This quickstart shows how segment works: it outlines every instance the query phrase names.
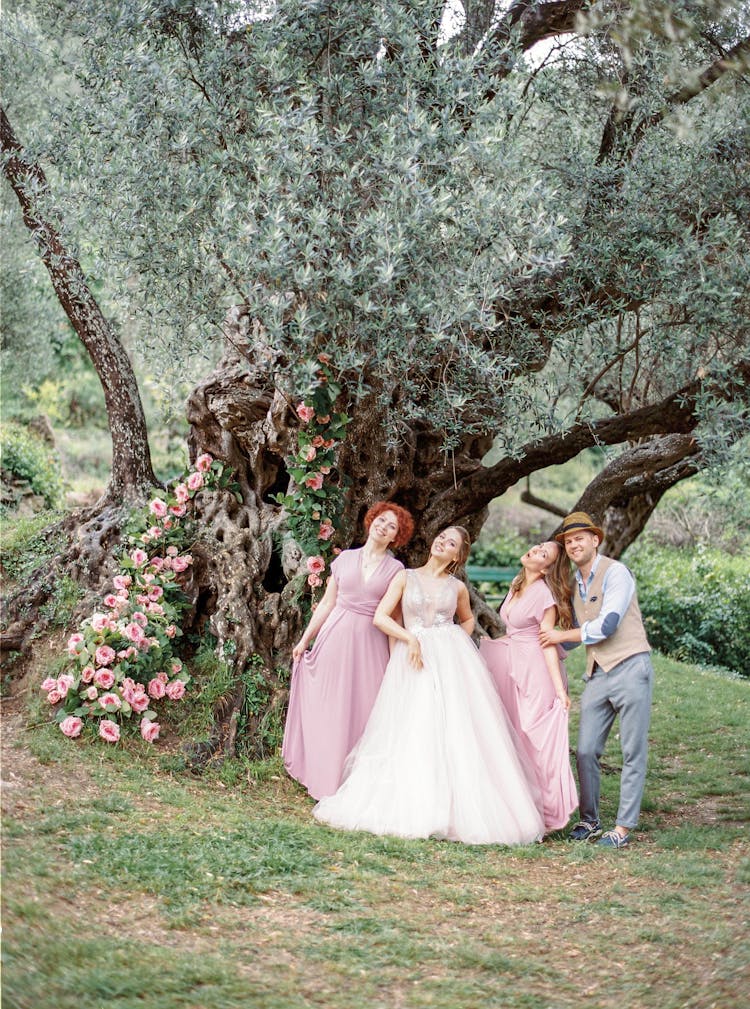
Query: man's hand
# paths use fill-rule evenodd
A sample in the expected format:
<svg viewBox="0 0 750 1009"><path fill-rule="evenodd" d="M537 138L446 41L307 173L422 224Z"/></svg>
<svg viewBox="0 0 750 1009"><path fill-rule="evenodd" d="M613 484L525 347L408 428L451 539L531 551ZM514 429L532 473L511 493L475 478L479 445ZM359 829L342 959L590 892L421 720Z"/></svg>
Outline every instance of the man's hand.
<svg viewBox="0 0 750 1009"><path fill-rule="evenodd" d="M550 629L540 629L539 636L540 643L542 648L560 644L564 639L564 632L552 628Z"/></svg>

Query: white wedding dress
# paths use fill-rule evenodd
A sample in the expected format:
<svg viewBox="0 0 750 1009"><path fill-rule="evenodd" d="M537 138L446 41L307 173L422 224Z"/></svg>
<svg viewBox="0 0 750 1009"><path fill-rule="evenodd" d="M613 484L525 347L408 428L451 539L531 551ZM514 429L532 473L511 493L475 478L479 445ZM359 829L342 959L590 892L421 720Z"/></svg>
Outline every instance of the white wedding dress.
<svg viewBox="0 0 750 1009"><path fill-rule="evenodd" d="M321 800L313 809L314 817L334 827L413 838L435 837L473 844L526 844L541 839L544 827L535 775L516 746L515 736L486 666L469 636L454 621L459 583L454 577L433 577L409 569L402 604L404 625L419 638L424 665L419 671L408 662L407 644L396 643L364 734L347 758L343 781L336 793Z"/></svg>

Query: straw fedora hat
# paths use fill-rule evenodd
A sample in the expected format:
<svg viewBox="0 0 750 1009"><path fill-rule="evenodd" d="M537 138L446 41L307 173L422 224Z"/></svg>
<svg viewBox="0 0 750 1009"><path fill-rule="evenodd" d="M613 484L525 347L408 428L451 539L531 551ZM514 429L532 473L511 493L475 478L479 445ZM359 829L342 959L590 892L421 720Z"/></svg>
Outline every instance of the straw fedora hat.
<svg viewBox="0 0 750 1009"><path fill-rule="evenodd" d="M598 536L600 542L605 538L602 529L594 524L590 516L584 512L574 512L566 517L559 532L553 537L560 543L564 543L565 536L571 533L581 531L588 531Z"/></svg>

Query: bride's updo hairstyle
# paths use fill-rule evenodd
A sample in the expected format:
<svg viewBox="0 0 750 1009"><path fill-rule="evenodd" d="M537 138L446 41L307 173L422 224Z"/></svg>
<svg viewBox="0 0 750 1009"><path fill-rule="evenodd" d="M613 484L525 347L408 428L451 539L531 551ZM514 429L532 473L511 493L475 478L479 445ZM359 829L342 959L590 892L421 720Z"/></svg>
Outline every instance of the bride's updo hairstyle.
<svg viewBox="0 0 750 1009"><path fill-rule="evenodd" d="M414 530L414 520L408 510L394 503L386 501L377 501L369 508L364 519L365 529L369 532L372 521L385 511L391 511L396 515L398 526L398 533L390 545L392 549L398 549L406 545L410 540Z"/></svg>
<svg viewBox="0 0 750 1009"><path fill-rule="evenodd" d="M468 532L464 527L457 525L452 525L445 528L455 530L460 534L462 542L461 548L458 556L455 561L451 562L447 569L449 573L453 574L466 563L469 555L471 544L471 540Z"/></svg>

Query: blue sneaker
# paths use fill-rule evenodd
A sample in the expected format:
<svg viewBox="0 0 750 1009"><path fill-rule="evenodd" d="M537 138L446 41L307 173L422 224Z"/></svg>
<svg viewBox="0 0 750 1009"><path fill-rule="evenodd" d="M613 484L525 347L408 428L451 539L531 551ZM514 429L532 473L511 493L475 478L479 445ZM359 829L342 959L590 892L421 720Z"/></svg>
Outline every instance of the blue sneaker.
<svg viewBox="0 0 750 1009"><path fill-rule="evenodd" d="M623 835L613 828L612 830L606 831L596 843L599 846L615 849L620 849L629 845L629 834Z"/></svg>
<svg viewBox="0 0 750 1009"><path fill-rule="evenodd" d="M602 829L599 821L591 822L581 821L571 831L569 835L569 840L576 841L594 841L602 835Z"/></svg>

